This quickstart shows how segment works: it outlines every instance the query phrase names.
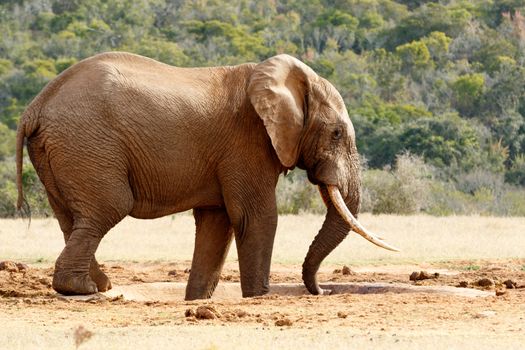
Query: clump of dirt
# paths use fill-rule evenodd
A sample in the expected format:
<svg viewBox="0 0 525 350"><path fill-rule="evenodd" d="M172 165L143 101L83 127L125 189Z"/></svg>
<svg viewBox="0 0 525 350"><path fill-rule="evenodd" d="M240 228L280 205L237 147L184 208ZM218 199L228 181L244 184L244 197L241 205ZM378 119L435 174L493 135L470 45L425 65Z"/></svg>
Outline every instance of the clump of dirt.
<svg viewBox="0 0 525 350"><path fill-rule="evenodd" d="M0 271L14 272L15 273L20 272L25 273L29 269L28 265L22 263L18 263L10 261L4 261L0 262Z"/></svg>
<svg viewBox="0 0 525 350"><path fill-rule="evenodd" d="M333 270L332 274L341 274L347 276L351 275L355 275L356 273L349 268L349 267L345 265L340 269L338 268Z"/></svg>
<svg viewBox="0 0 525 350"><path fill-rule="evenodd" d="M415 271L410 275L409 279L412 281L418 281L430 279L436 279L441 275L438 273L437 272L432 274L427 272L428 271L418 271L420 272Z"/></svg>
<svg viewBox="0 0 525 350"><path fill-rule="evenodd" d="M457 287L462 288L467 288L469 284L467 281L460 281L457 286Z"/></svg>
<svg viewBox="0 0 525 350"><path fill-rule="evenodd" d="M349 267L345 265L346 266L343 266L342 270L342 274L345 275L352 275L356 273L352 271Z"/></svg>
<svg viewBox="0 0 525 350"><path fill-rule="evenodd" d="M168 276L171 276L176 277L178 274L176 270L171 270L168 272Z"/></svg>
<svg viewBox="0 0 525 350"><path fill-rule="evenodd" d="M484 288L490 287L494 285L494 281L488 278L480 278L476 283L476 285L482 287L486 287Z"/></svg>
<svg viewBox="0 0 525 350"><path fill-rule="evenodd" d="M186 309L185 314L184 314L186 318L195 317L195 311L193 309L189 308L190 309Z"/></svg>
<svg viewBox="0 0 525 350"><path fill-rule="evenodd" d="M495 290L497 291L495 292L496 296L503 296L508 294L506 290L501 289L497 289L499 290Z"/></svg>
<svg viewBox="0 0 525 350"><path fill-rule="evenodd" d="M514 289L518 287L517 283L514 281L510 279L506 280L502 283L506 286L507 289Z"/></svg>
<svg viewBox="0 0 525 350"><path fill-rule="evenodd" d="M52 269L30 269L26 264L9 261L0 262L0 296L7 297L22 297L49 296L54 294L51 288L51 283L50 276L52 276Z"/></svg>
<svg viewBox="0 0 525 350"><path fill-rule="evenodd" d="M290 326L294 323L288 318L284 317L284 318L279 319L275 321L275 326L280 326L278 327L286 326Z"/></svg>
<svg viewBox="0 0 525 350"><path fill-rule="evenodd" d="M240 319L244 319L248 318L251 314L248 312L242 309L238 308L233 310L229 310L222 312L222 320L230 322L236 322L240 320Z"/></svg>
<svg viewBox="0 0 525 350"><path fill-rule="evenodd" d="M209 305L202 305L204 306L199 306L195 311L195 318L198 319L204 319L208 320L212 319L221 318L222 316L213 306Z"/></svg>
<svg viewBox="0 0 525 350"><path fill-rule="evenodd" d="M234 312L235 313L237 317L242 318L249 316L250 314L244 310L240 309L235 309Z"/></svg>
<svg viewBox="0 0 525 350"><path fill-rule="evenodd" d="M348 313L342 311L338 311L337 316L340 318L346 318L348 317Z"/></svg>

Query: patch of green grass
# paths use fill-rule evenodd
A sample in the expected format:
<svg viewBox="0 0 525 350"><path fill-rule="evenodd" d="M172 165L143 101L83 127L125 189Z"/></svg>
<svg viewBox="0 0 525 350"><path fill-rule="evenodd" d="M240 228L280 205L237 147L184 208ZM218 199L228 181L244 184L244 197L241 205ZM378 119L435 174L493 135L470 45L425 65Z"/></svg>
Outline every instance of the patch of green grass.
<svg viewBox="0 0 525 350"><path fill-rule="evenodd" d="M525 265L522 265L521 270L521 271L525 271Z"/></svg>
<svg viewBox="0 0 525 350"><path fill-rule="evenodd" d="M479 265L475 265L471 264L472 265L468 265L464 267L464 270L469 271L476 271L480 270L481 267Z"/></svg>

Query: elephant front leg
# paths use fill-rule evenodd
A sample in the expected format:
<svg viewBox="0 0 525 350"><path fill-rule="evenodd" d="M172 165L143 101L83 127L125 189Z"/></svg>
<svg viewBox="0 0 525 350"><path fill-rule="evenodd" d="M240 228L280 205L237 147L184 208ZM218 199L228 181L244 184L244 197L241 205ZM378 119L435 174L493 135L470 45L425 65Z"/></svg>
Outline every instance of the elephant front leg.
<svg viewBox="0 0 525 350"><path fill-rule="evenodd" d="M227 255L233 236L233 230L231 226L229 218L224 209L194 209L194 214L196 225L196 235L195 246L190 275L186 291L185 299L189 300L210 298L218 283L223 265Z"/></svg>
<svg viewBox="0 0 525 350"><path fill-rule="evenodd" d="M272 207L268 210L255 213L251 215L244 215L235 230L236 243L238 252L242 294L243 297L250 297L263 295L269 292L269 281L270 269L273 246L277 223L277 215L275 207Z"/></svg>

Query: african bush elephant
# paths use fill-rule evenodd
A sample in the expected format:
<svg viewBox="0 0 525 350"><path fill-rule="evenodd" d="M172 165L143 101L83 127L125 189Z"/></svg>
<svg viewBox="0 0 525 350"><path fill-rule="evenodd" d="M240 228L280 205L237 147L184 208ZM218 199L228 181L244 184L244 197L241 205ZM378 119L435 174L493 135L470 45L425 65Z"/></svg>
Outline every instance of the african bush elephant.
<svg viewBox="0 0 525 350"><path fill-rule="evenodd" d="M269 271L277 220L275 189L279 174L296 166L306 170L310 181L318 185L328 209L324 224L310 247L303 266L303 279L309 291L315 294L322 293L315 278L320 263L343 239L351 228L376 244L393 249L380 239L368 234L354 218L358 211L360 194L359 165L353 128L341 96L332 85L298 60L285 54L272 57L259 64L206 68L177 68L134 54L114 52L96 55L73 65L48 84L23 113L17 132L17 161L18 209L24 202L21 177L24 138L32 162L47 192L49 201L63 232L66 244L55 264L53 288L63 294L88 294L111 289L111 282L100 269L94 255L99 243L106 232L126 216L148 219L193 209L196 225L196 242L185 299L209 298L214 291L233 235L237 245L243 297L262 295L269 290Z"/></svg>

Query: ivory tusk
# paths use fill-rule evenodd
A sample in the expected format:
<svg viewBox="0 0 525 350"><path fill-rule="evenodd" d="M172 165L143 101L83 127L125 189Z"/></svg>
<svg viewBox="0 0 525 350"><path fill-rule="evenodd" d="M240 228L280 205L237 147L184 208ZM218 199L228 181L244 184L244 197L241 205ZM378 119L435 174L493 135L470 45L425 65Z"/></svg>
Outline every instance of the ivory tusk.
<svg viewBox="0 0 525 350"><path fill-rule="evenodd" d="M327 185L327 189L331 200L337 210L342 217L350 226L352 230L360 235L372 243L378 246L388 250L399 252L400 250L395 247L390 245L379 238L375 235L369 232L360 224L347 207L343 199L337 186Z"/></svg>

